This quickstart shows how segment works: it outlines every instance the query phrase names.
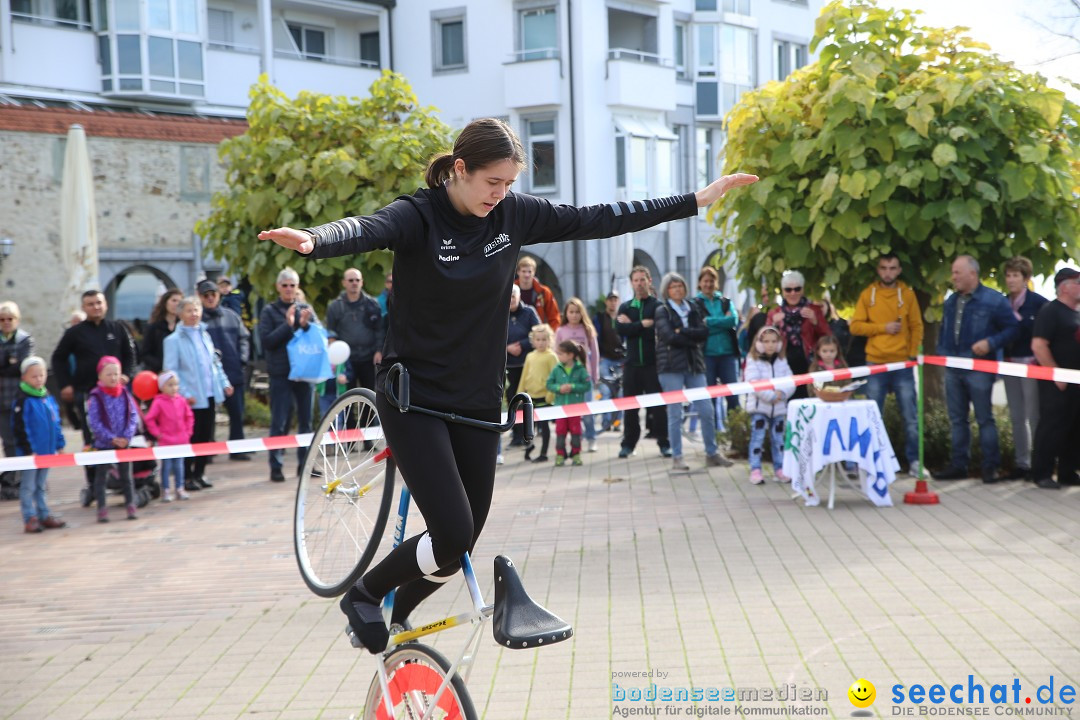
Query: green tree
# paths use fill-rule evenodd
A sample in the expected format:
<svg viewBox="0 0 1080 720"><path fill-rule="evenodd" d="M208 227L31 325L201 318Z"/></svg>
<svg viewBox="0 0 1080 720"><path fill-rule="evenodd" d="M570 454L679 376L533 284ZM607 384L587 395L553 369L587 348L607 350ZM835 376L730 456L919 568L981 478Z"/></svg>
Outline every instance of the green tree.
<svg viewBox="0 0 1080 720"><path fill-rule="evenodd" d="M247 132L221 143L218 156L226 168L227 190L213 195L211 216L195 225L209 253L249 279L257 294L268 299L275 298L274 284L278 271L288 265L297 271L308 301L321 310L339 291L342 271L355 265L363 272L367 288L374 292L381 288L393 260L389 250L311 262L273 243L257 240L258 231L279 226L308 227L353 215L370 214L402 194L420 186L429 157L452 146L452 131L435 116L433 107L421 107L407 82L399 75L385 71L363 99L303 92L293 101L262 77L251 89Z"/></svg>
<svg viewBox="0 0 1080 720"><path fill-rule="evenodd" d="M1047 272L1079 246L1080 109L1038 75L1023 73L956 29L919 27L915 13L880 8L871 0L836 1L825 7L817 21L812 46L820 58L787 78L747 93L727 117L726 170L758 173L763 179L744 193L730 193L711 210L711 217L731 238L743 285L756 288L764 278L775 286L783 269L801 269L812 287L828 287L836 303L852 303L872 277L878 255L891 249L902 259L905 280L913 286L929 321L938 319L944 292L949 286L951 260L965 252L981 261L984 277L1013 255L1029 256L1037 272Z"/></svg>

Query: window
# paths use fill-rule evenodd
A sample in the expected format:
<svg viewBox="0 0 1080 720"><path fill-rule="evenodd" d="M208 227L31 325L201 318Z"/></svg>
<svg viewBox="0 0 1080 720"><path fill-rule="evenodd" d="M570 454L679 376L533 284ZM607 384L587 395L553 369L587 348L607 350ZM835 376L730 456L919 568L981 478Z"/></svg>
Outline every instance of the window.
<svg viewBox="0 0 1080 720"><path fill-rule="evenodd" d="M433 35L434 67L435 71L446 70L467 70L465 19L464 8L455 10L441 11L432 14L433 22Z"/></svg>
<svg viewBox="0 0 1080 720"><path fill-rule="evenodd" d="M616 186L624 190L623 196L627 200L640 200L652 197L662 197L670 195L675 191L675 142L678 136L662 123L625 116L616 116Z"/></svg>
<svg viewBox="0 0 1080 720"><path fill-rule="evenodd" d="M655 64L659 64L661 60L658 54L658 16L628 11L608 7L608 28L609 58L618 59L627 59Z"/></svg>
<svg viewBox="0 0 1080 720"><path fill-rule="evenodd" d="M379 32L374 32L360 33L360 58L362 66L377 68L381 68L381 49Z"/></svg>
<svg viewBox="0 0 1080 720"><path fill-rule="evenodd" d="M207 12L209 47L215 49L232 49L234 41L233 36L233 12L231 11L209 8Z"/></svg>
<svg viewBox="0 0 1080 720"><path fill-rule="evenodd" d="M204 47L197 10L199 6L198 0L146 0L146 13L140 14L139 0L97 0L99 30L98 41L98 57L102 70L102 90L107 93L146 94L184 99L199 98L204 96ZM109 18L114 26L109 30ZM215 33L223 28L215 26ZM215 21L223 20L219 14Z"/></svg>
<svg viewBox="0 0 1080 720"><path fill-rule="evenodd" d="M556 8L552 7L534 9L524 9L519 11L519 60L531 60L558 57L558 34Z"/></svg>
<svg viewBox="0 0 1080 720"><path fill-rule="evenodd" d="M807 64L808 54L808 45L787 41L774 41L774 80L782 80L795 70Z"/></svg>
<svg viewBox="0 0 1080 720"><path fill-rule="evenodd" d="M710 11L715 12L717 9L717 0L695 0L695 11Z"/></svg>
<svg viewBox="0 0 1080 720"><path fill-rule="evenodd" d="M724 12L733 13L747 16L751 15L750 0L723 0L723 6Z"/></svg>
<svg viewBox="0 0 1080 720"><path fill-rule="evenodd" d="M721 33L721 43L722 105L721 110L724 114L736 104L743 93L753 88L756 84L756 34L750 29L730 25L723 25Z"/></svg>
<svg viewBox="0 0 1080 720"><path fill-rule="evenodd" d="M713 145L713 129L698 127L696 131L696 161L697 187L705 187L717 178L715 167L715 155Z"/></svg>
<svg viewBox="0 0 1080 720"><path fill-rule="evenodd" d="M309 60L322 61L327 57L327 32L323 29L305 26L294 23L287 23L288 30L298 53L304 58Z"/></svg>
<svg viewBox="0 0 1080 720"><path fill-rule="evenodd" d="M689 125L678 124L673 126L673 131L677 138L674 142L674 179L673 192L689 192L692 188L689 175L688 151L689 147Z"/></svg>
<svg viewBox="0 0 1080 720"><path fill-rule="evenodd" d="M715 77L717 72L717 26L709 24L696 25L696 63L695 67L697 76L702 77Z"/></svg>
<svg viewBox="0 0 1080 720"><path fill-rule="evenodd" d="M555 118L544 119L529 119L525 121L527 150L530 166L530 191L534 193L552 193L557 191Z"/></svg>
<svg viewBox="0 0 1080 720"><path fill-rule="evenodd" d="M14 21L87 30L91 29L91 17L89 0L11 0L11 16Z"/></svg>
<svg viewBox="0 0 1080 720"><path fill-rule="evenodd" d="M676 69L677 78L683 79L687 78L686 57L686 47L687 25L683 23L674 23L674 61Z"/></svg>

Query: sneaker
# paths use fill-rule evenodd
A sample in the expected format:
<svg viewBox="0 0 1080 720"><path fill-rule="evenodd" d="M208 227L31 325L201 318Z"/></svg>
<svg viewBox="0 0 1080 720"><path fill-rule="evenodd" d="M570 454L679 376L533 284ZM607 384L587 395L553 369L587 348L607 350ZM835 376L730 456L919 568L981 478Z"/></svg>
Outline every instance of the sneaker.
<svg viewBox="0 0 1080 720"><path fill-rule="evenodd" d="M789 483L790 479L781 469L777 469L774 476L774 480L779 483Z"/></svg>
<svg viewBox="0 0 1080 720"><path fill-rule="evenodd" d="M499 465L503 465L504 463L504 456L500 453L498 453L496 459L496 464Z"/></svg>
<svg viewBox="0 0 1080 720"><path fill-rule="evenodd" d="M583 460L579 454L572 456L572 466L583 466Z"/></svg>
<svg viewBox="0 0 1080 720"><path fill-rule="evenodd" d="M661 455L666 458L670 458L673 457L673 453L670 447L661 447L660 450Z"/></svg>
<svg viewBox="0 0 1080 720"><path fill-rule="evenodd" d="M183 500L185 501L190 499L190 495L182 488L178 488L176 495L178 500Z"/></svg>
<svg viewBox="0 0 1080 720"><path fill-rule="evenodd" d="M137 520L136 508L137 509L135 505L127 505L127 520Z"/></svg>
<svg viewBox="0 0 1080 720"><path fill-rule="evenodd" d="M718 451L718 452L712 455L708 455L706 458L706 467L730 467L734 465L733 461L729 459L722 453Z"/></svg>
<svg viewBox="0 0 1080 720"><path fill-rule="evenodd" d="M171 503L174 499L174 494L170 491L166 491L162 494L161 501L164 503Z"/></svg>
<svg viewBox="0 0 1080 720"><path fill-rule="evenodd" d="M672 469L675 471L686 471L691 470L689 466L684 460L681 456L672 456Z"/></svg>
<svg viewBox="0 0 1080 720"><path fill-rule="evenodd" d="M921 467L918 461L916 460L909 463L908 475L915 478L918 478L920 473Z"/></svg>
<svg viewBox="0 0 1080 720"><path fill-rule="evenodd" d="M531 462L536 463L542 463L548 461L548 455L543 454L531 460Z"/></svg>
<svg viewBox="0 0 1080 720"><path fill-rule="evenodd" d="M1012 481L1023 480L1030 474L1030 469L1017 466L1009 473L1003 477L1003 479Z"/></svg>
<svg viewBox="0 0 1080 720"><path fill-rule="evenodd" d="M557 455L555 462L555 466L560 467L565 465L565 461L566 459L564 455Z"/></svg>
<svg viewBox="0 0 1080 720"><path fill-rule="evenodd" d="M349 625L354 647L363 646L373 654L381 653L385 648L389 638L389 632L384 620L380 601L372 597L361 587L353 586L341 599L339 606L349 620Z"/></svg>
<svg viewBox="0 0 1080 720"><path fill-rule="evenodd" d="M1061 484L1057 481L1051 478L1044 478L1035 481L1036 486L1043 489L1061 490Z"/></svg>
<svg viewBox="0 0 1080 720"><path fill-rule="evenodd" d="M42 520L41 521L41 526L46 529L57 529L66 527L66 522L53 516L49 516Z"/></svg>
<svg viewBox="0 0 1080 720"><path fill-rule="evenodd" d="M620 450L618 457L621 459L629 458L633 453L633 449L624 446Z"/></svg>
<svg viewBox="0 0 1080 720"><path fill-rule="evenodd" d="M213 484L204 476L199 476L195 478L195 483L202 489L208 489L213 487Z"/></svg>
<svg viewBox="0 0 1080 720"><path fill-rule="evenodd" d="M196 492L201 490L201 488L194 479L184 481L184 489L189 492Z"/></svg>
<svg viewBox="0 0 1080 720"><path fill-rule="evenodd" d="M751 469L749 478L751 483L755 485L761 485L764 481L761 469Z"/></svg>
<svg viewBox="0 0 1080 720"><path fill-rule="evenodd" d="M587 440L587 452L592 453L597 452L597 444L595 440Z"/></svg>
<svg viewBox="0 0 1080 720"><path fill-rule="evenodd" d="M272 468L270 474L270 481L275 482L285 482L285 477L283 471L279 468ZM189 490L192 488L186 488Z"/></svg>
<svg viewBox="0 0 1080 720"><path fill-rule="evenodd" d="M250 461L253 459L251 453L234 453L229 455L229 461Z"/></svg>
<svg viewBox="0 0 1080 720"><path fill-rule="evenodd" d="M34 516L25 522L24 531L26 533L40 533L44 529L40 526L38 517Z"/></svg>
<svg viewBox="0 0 1080 720"><path fill-rule="evenodd" d="M108 523L109 521L107 508L100 508L97 513L97 522L102 523Z"/></svg>

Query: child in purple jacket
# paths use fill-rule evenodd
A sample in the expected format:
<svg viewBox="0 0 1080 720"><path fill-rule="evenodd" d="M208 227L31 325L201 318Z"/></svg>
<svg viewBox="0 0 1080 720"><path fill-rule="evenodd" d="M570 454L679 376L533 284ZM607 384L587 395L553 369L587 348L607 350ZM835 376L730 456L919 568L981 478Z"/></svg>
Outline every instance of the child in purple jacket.
<svg viewBox="0 0 1080 720"><path fill-rule="evenodd" d="M104 356L99 361L97 367L99 382L90 392L87 402L87 419L93 433L95 450L114 450L127 448L136 431L138 420L138 411L134 399L121 383L121 363L115 356ZM106 506L106 485L110 464L95 465L94 491L98 507L98 522L108 522L108 510ZM124 494L128 520L136 519L136 509L130 463L117 463L117 467Z"/></svg>

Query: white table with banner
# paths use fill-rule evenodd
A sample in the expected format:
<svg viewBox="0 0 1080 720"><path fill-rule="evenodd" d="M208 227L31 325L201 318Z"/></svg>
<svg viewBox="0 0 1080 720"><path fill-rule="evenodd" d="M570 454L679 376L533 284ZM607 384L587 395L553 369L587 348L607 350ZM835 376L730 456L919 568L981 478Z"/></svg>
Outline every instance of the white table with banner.
<svg viewBox="0 0 1080 720"><path fill-rule="evenodd" d="M858 465L862 493L877 506L893 506L888 487L895 479L899 464L892 447L880 412L875 402L868 400L849 400L841 402L827 402L817 399L793 401L789 403L786 423L783 471L791 479L794 496L803 498L808 506L820 504L820 495L814 483L818 475L825 468L829 476L829 507L832 508L838 465L846 461ZM838 474L847 479L841 465Z"/></svg>

